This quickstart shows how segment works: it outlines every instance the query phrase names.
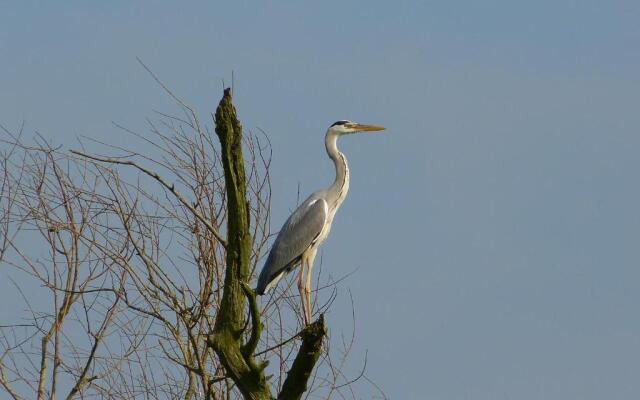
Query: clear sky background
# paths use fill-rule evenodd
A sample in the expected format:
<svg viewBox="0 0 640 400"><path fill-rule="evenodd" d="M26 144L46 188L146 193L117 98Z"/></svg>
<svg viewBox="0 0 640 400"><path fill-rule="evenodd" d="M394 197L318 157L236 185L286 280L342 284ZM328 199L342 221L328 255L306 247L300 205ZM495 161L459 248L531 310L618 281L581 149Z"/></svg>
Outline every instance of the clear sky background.
<svg viewBox="0 0 640 400"><path fill-rule="evenodd" d="M328 318L334 332L351 327L347 288L352 291L357 315L357 342L351 365L356 372L368 350L367 374L393 399L640 399L640 13L640 2L635 1L350 1L242 3L233 5L204 2L117 1L111 2L3 2L0 6L0 123L14 129L21 124L71 148L77 134L105 140L120 140L110 121L141 130L153 109L176 110L134 59L139 56L174 90L205 115L213 111L233 70L235 99L245 128L268 131L273 145L273 230L277 230L295 204L299 183L302 196L329 184L334 174L323 147L324 131L333 120L346 119L388 126L385 134L346 137L340 144L351 163L352 186L322 253L323 268L336 276L358 270L340 285L340 298ZM0 321L9 315L11 299L0 294Z"/></svg>

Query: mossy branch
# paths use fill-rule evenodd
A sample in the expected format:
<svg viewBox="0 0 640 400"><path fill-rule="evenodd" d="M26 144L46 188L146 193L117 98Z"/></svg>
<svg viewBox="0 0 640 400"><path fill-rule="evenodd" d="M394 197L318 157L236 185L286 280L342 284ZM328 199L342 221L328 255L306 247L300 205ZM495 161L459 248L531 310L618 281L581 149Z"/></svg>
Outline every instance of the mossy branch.
<svg viewBox="0 0 640 400"><path fill-rule="evenodd" d="M281 400L296 400L300 399L307 389L307 384L313 370L318 359L322 352L322 341L327 332L323 314L321 314L317 321L306 327L301 334L302 340L302 344L290 369L281 391L278 397Z"/></svg>
<svg viewBox="0 0 640 400"><path fill-rule="evenodd" d="M216 133L221 145L222 164L224 169L228 211L227 224L226 269L223 297L217 316L213 334L209 338L208 343L217 353L228 374L246 399L273 399L264 372L264 364L257 364L253 354L259 342L262 326L260 319L260 312L255 294L248 284L250 275L251 238L249 232L249 214L247 209L245 172L242 151L242 128L233 105L230 90L226 89L215 114ZM309 378L322 351L322 341L327 332L322 314L319 319L301 332L302 343L284 383L279 399L300 399L306 390ZM252 323L252 332L246 344L242 344L242 331L246 327L245 314L247 299Z"/></svg>
<svg viewBox="0 0 640 400"><path fill-rule="evenodd" d="M226 89L215 114L216 133L220 141L228 208L227 223L226 271L222 301L217 315L213 334L208 341L218 355L228 374L246 399L273 399L262 367L255 362L252 353L260 336L255 338L255 328L260 326L259 321L255 326L248 347L242 347L242 331L245 324L245 286L250 277L251 238L249 231L249 216L246 206L246 186L244 161L242 151L242 128L232 101L230 89ZM251 308L255 309L257 305L254 298Z"/></svg>
<svg viewBox="0 0 640 400"><path fill-rule="evenodd" d="M260 312L256 296L256 294L253 289L243 282L242 287L249 302L249 307L252 323L252 328L251 335L249 339L242 349L243 354L247 357L252 356L256 349L259 341L262 330L262 324L260 320Z"/></svg>

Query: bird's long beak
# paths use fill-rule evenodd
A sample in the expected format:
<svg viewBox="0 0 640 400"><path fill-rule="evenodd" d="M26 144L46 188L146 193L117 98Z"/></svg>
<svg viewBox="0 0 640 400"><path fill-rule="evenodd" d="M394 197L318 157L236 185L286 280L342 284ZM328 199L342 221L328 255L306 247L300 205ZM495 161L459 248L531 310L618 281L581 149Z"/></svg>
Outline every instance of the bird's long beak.
<svg viewBox="0 0 640 400"><path fill-rule="evenodd" d="M385 127L373 125L359 124L355 124L354 129L358 132L377 131L381 131L386 129Z"/></svg>

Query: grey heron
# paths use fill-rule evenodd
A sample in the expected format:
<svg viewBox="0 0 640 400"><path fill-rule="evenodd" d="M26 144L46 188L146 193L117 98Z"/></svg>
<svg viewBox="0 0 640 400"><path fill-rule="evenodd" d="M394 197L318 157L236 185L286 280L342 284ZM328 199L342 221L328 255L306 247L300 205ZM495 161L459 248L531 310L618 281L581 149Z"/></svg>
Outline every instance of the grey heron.
<svg viewBox="0 0 640 400"><path fill-rule="evenodd" d="M300 264L300 269L298 279L298 287L302 302L305 324L311 324L311 272L316 254L320 245L325 241L329 234L334 217L345 198L349 187L349 169L345 155L338 150L337 143L338 138L344 135L360 132L380 131L386 129L381 126L361 124L346 120L340 120L331 125L326 132L325 141L326 150L328 155L334 163L336 174L334 183L328 188L312 193L289 217L278 234L260 274L256 291L258 295L263 295L276 285L281 278Z"/></svg>

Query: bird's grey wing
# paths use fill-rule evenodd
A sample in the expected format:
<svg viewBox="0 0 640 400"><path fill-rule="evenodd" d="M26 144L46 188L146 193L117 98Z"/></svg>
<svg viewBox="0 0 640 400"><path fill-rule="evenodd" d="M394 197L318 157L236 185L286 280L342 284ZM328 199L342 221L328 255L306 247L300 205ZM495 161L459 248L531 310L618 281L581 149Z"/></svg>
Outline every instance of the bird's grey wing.
<svg viewBox="0 0 640 400"><path fill-rule="evenodd" d="M273 280L278 279L296 263L302 254L320 234L324 226L328 212L328 207L325 199L309 199L296 209L284 224L273 245L260 275L256 291L262 295Z"/></svg>

